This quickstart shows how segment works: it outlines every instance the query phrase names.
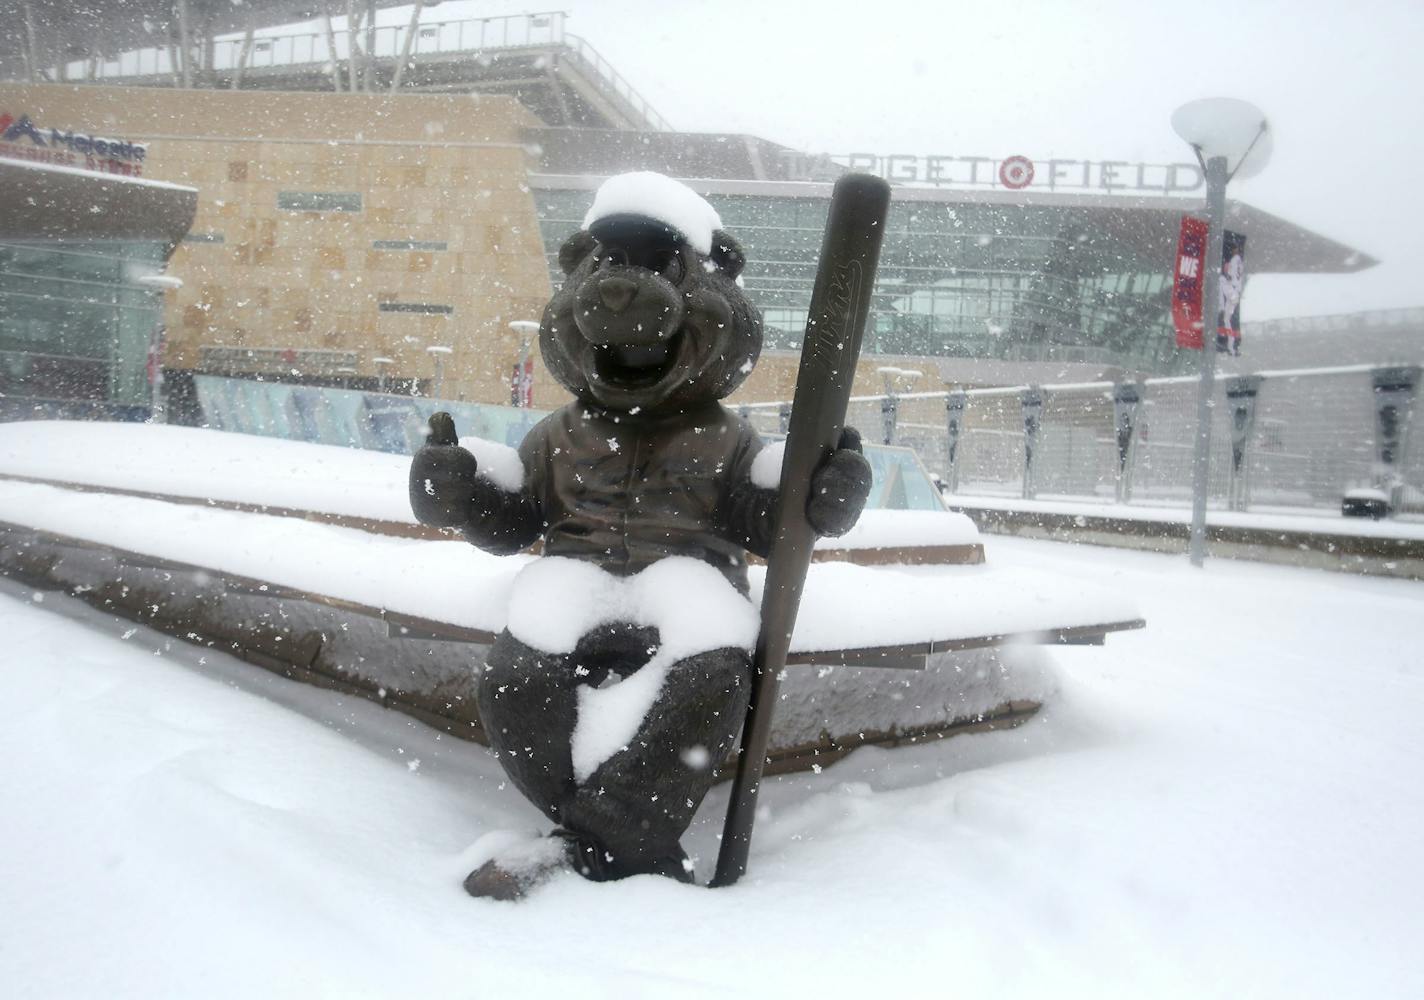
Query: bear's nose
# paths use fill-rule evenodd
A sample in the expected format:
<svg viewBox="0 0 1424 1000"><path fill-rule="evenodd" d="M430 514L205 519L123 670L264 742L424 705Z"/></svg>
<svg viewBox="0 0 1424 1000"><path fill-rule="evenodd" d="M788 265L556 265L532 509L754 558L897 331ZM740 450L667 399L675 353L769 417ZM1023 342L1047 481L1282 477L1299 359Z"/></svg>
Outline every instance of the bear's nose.
<svg viewBox="0 0 1424 1000"><path fill-rule="evenodd" d="M637 290L637 285L633 282L622 278L611 277L602 279L598 287L599 296L604 305L611 311L615 313L621 313L631 302Z"/></svg>

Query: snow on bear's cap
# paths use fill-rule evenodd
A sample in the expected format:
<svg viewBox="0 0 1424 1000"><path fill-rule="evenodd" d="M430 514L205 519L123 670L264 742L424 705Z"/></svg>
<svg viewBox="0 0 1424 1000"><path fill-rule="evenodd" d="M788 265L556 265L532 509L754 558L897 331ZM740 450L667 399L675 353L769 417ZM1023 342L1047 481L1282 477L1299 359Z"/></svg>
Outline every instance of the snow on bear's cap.
<svg viewBox="0 0 1424 1000"><path fill-rule="evenodd" d="M662 174L644 171L621 174L609 178L598 188L592 205L583 222L583 227L597 238L620 224L651 222L683 240L702 254L711 254L713 234L722 224L718 213L708 202L685 185Z"/></svg>

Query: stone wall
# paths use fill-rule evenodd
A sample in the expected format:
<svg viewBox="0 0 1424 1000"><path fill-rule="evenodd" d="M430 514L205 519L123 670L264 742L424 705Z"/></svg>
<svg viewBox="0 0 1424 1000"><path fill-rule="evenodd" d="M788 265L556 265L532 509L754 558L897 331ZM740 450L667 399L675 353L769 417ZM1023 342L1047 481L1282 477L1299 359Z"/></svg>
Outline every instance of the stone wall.
<svg viewBox="0 0 1424 1000"><path fill-rule="evenodd" d="M430 345L454 348L443 360L443 396L489 402L508 402L508 378L521 344L508 322L538 319L550 292L535 210L526 181L528 155L520 133L536 121L514 98L462 95L277 93L0 84L0 112L29 115L41 129L79 130L148 145L142 176L198 187L200 205L191 231L168 267L185 285L167 296L167 367L203 370L205 348L228 347L331 352L327 365L294 353L293 366L313 365L307 375L376 379L383 373L372 359L392 358L384 373L394 379L432 380L436 370ZM547 406L567 398L536 362L535 402Z"/></svg>

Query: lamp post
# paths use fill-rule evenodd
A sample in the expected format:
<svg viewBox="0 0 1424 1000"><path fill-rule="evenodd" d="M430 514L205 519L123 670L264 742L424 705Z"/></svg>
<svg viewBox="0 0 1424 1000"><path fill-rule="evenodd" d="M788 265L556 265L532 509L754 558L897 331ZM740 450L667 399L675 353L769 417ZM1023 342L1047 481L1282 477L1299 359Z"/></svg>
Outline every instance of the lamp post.
<svg viewBox="0 0 1424 1000"><path fill-rule="evenodd" d="M521 338L520 350L516 360L511 380L511 402L516 407L532 407L532 380L531 341L539 334L540 322L530 320L513 320L508 323L511 330Z"/></svg>
<svg viewBox="0 0 1424 1000"><path fill-rule="evenodd" d="M166 408L164 395L163 360L165 329L163 318L166 292L181 288L184 282L176 276L159 273L140 275L135 282L154 291L158 304L159 317L150 334L147 358L147 370L150 398L150 423L166 423Z"/></svg>
<svg viewBox="0 0 1424 1000"><path fill-rule="evenodd" d="M446 356L453 354L453 348L439 345L433 345L426 348L426 352L432 356L434 365L434 373L431 396L437 399L441 398L441 394L443 387L443 363Z"/></svg>
<svg viewBox="0 0 1424 1000"><path fill-rule="evenodd" d="M1171 124L1178 136L1191 145L1205 174L1208 230L1203 287L1201 359L1193 469L1193 504L1189 554L1191 564L1202 567L1206 553L1206 513L1209 478L1211 422L1216 361L1217 317L1220 306L1220 275L1225 216L1225 193L1228 182L1237 176L1250 177L1263 169L1270 157L1271 139L1265 114L1248 102L1231 98L1208 98L1187 103L1173 112Z"/></svg>
<svg viewBox="0 0 1424 1000"><path fill-rule="evenodd" d="M378 380L377 391L381 393L386 393L388 386L388 376L389 366L395 364L395 359L382 356L371 358L372 364L376 367Z"/></svg>
<svg viewBox="0 0 1424 1000"><path fill-rule="evenodd" d="M876 370L883 378L885 393L882 405L883 444L893 445L898 418L898 403L897 380L903 380L907 389L913 389L914 382L924 374L920 370L904 369L893 366L879 366Z"/></svg>

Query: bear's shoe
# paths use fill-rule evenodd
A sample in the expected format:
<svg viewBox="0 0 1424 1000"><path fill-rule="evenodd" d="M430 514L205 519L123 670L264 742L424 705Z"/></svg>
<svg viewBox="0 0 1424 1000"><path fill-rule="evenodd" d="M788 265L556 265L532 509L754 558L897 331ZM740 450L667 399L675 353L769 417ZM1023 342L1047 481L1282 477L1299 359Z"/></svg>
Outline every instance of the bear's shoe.
<svg viewBox="0 0 1424 1000"><path fill-rule="evenodd" d="M534 889L562 871L572 871L574 867L570 841L557 834L537 840L519 843L505 849L473 871L465 879L463 885L466 892L473 897L515 902L524 898Z"/></svg>

